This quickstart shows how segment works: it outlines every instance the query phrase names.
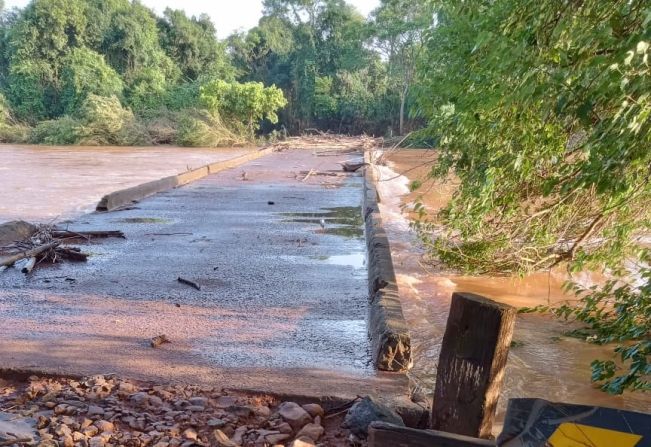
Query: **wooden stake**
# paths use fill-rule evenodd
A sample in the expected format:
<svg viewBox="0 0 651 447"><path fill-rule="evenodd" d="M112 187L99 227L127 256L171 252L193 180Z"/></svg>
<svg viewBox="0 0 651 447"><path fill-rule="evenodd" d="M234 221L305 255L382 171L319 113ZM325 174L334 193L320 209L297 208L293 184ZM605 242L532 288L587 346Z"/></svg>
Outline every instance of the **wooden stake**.
<svg viewBox="0 0 651 447"><path fill-rule="evenodd" d="M453 293L452 300L438 365L434 398L431 416L432 429L485 439L490 436L513 332L516 315L516 309L510 306L498 303L472 293Z"/></svg>

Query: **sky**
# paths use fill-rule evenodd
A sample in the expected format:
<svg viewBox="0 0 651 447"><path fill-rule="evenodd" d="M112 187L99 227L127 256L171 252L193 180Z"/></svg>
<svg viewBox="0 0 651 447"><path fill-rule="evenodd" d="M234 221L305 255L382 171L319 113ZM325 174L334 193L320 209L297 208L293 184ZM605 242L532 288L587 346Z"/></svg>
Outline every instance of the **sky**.
<svg viewBox="0 0 651 447"><path fill-rule="evenodd" d="M256 25L261 15L262 5L262 0L141 0L144 4L160 14L168 7L175 9L183 9L189 16L204 13L209 15L216 26L219 38L224 38L237 30L247 30ZM379 4L379 0L348 0L348 2L356 7L365 16ZM31 0L5 0L6 8L25 6Z"/></svg>

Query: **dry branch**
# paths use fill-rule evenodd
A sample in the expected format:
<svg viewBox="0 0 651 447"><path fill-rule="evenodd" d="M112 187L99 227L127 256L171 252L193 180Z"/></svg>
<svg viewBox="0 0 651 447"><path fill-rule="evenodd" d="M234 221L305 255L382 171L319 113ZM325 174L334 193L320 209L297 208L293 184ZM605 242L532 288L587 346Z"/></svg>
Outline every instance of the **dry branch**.
<svg viewBox="0 0 651 447"><path fill-rule="evenodd" d="M0 266L11 266L16 262L22 259L36 257L47 251L59 246L61 242L57 241L47 243L31 249L0 258Z"/></svg>
<svg viewBox="0 0 651 447"><path fill-rule="evenodd" d="M182 277L178 277L177 280L177 281L181 283L192 287L200 291L201 289L200 285L193 281L186 279Z"/></svg>

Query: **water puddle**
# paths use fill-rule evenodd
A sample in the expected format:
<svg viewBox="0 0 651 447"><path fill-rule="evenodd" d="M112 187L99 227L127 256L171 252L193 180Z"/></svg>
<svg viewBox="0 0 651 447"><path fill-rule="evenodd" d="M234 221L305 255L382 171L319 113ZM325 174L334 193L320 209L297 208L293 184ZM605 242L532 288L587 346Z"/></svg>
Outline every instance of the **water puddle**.
<svg viewBox="0 0 651 447"><path fill-rule="evenodd" d="M325 208L319 212L309 212L279 213L284 217L283 222L289 222L310 224L318 227L315 232L326 234L341 236L347 238L362 238L364 235L362 214L360 207L335 207L331 208Z"/></svg>
<svg viewBox="0 0 651 447"><path fill-rule="evenodd" d="M366 257L365 253L361 252L354 253L342 255L326 256L322 259L325 263L333 265L349 266L356 269L360 269L365 268L366 264Z"/></svg>

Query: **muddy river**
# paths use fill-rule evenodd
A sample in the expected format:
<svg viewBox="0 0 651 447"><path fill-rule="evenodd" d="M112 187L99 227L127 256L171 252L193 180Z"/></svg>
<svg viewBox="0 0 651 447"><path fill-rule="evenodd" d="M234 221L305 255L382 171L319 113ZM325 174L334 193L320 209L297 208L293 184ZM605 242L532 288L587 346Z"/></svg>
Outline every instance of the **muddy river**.
<svg viewBox="0 0 651 447"><path fill-rule="evenodd" d="M422 250L417 239L409 226L411 206L417 198L433 213L446 203L455 185L427 181L425 177L435 157L433 151L409 150L395 153L387 157L387 165L379 167L381 208L389 234L406 319L412 330L415 362L412 377L425 388L430 389L434 382L434 374L447 318L451 294L455 291L474 292L517 307L557 302L569 298L562 289L566 276L564 271L555 271L536 274L525 278L460 276L422 263ZM514 397L536 397L557 401L623 408L641 411L651 411L651 395L640 393L610 396L594 388L590 381L590 362L596 358L609 358L613 355L609 349L564 336L567 326L545 315L518 315L514 337L514 345L510 353L498 418L502 419L507 400ZM580 274L574 278L587 285L597 279L589 274ZM424 185L415 192L410 192L408 186L413 180L422 180Z"/></svg>
<svg viewBox="0 0 651 447"><path fill-rule="evenodd" d="M232 158L245 153L246 149L216 149L157 147L93 147L77 146L67 147L22 145L0 145L0 222L16 219L45 222L73 217L93 210L101 197L107 193L202 166L209 163Z"/></svg>

